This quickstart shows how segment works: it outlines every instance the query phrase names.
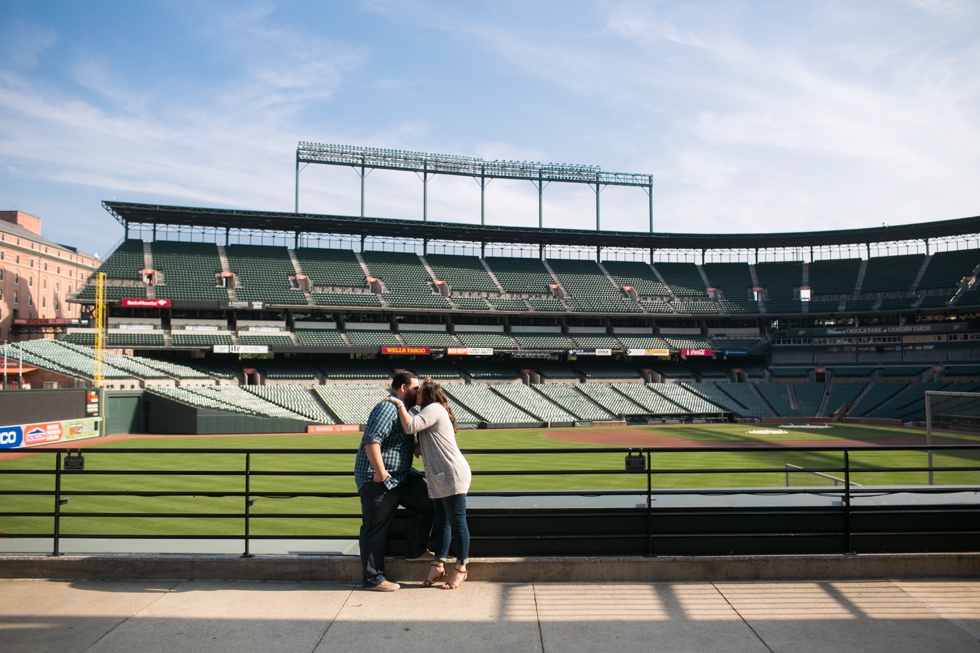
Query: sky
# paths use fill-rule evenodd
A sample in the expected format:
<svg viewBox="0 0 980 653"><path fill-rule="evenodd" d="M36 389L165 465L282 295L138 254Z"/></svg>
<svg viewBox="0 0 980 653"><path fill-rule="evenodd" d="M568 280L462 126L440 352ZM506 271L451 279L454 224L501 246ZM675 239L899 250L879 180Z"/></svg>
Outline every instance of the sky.
<svg viewBox="0 0 980 653"><path fill-rule="evenodd" d="M980 216L980 4L972 0L616 1L290 0L1 0L0 15L0 206L41 217L44 237L104 256L123 238L123 228L100 206L103 200L275 211L295 210L296 148L300 141L418 151L481 158L600 166L603 171L654 175L654 231L681 233L763 233L858 228ZM299 208L302 212L359 215L361 177L351 168L313 165L299 173ZM366 216L420 220L423 212L422 181L412 173L374 171L365 178ZM529 182L494 180L485 189L487 224L538 226L538 190ZM472 179L436 176L428 184L427 219L480 223L480 188ZM550 184L544 190L544 227L595 228L595 191L586 185ZM604 187L600 193L602 230L649 231L649 198L641 188Z"/></svg>

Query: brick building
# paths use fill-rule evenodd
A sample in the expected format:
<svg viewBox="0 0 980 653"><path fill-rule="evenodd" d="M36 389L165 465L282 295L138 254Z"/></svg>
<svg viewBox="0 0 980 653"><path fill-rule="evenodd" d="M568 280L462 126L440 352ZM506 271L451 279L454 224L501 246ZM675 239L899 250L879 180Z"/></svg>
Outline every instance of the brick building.
<svg viewBox="0 0 980 653"><path fill-rule="evenodd" d="M81 253L69 246L58 244L41 236L41 219L18 211L0 211L0 341L18 340L32 337L23 332L19 334L13 329L15 320L32 320L39 327L45 324L39 321L77 319L80 314L79 305L67 303L67 298L85 284L89 277L99 267L99 261L92 255Z"/></svg>

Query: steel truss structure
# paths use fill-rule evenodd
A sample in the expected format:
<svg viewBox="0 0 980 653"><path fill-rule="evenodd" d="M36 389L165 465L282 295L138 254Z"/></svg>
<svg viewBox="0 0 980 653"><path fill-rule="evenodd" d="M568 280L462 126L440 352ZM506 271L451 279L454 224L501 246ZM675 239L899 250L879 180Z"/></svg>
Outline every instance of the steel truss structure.
<svg viewBox="0 0 980 653"><path fill-rule="evenodd" d="M543 227L544 188L552 182L590 185L593 189L596 197L595 215L597 232L601 229L601 209L600 198L603 187L612 186L640 187L646 192L649 202L649 232L653 233L653 175L613 172L603 172L598 166L501 160L487 161L481 158L366 147L300 142L296 150L295 213L299 214L299 174L305 164L318 164L352 167L360 178L360 217L365 217L365 179L371 170L380 169L415 173L420 176L423 186L423 222L428 222L428 181L435 175L447 175L467 177L475 180L480 186L481 218L480 225L486 225L485 196L488 183L494 179L521 180L532 182L538 191L538 227Z"/></svg>

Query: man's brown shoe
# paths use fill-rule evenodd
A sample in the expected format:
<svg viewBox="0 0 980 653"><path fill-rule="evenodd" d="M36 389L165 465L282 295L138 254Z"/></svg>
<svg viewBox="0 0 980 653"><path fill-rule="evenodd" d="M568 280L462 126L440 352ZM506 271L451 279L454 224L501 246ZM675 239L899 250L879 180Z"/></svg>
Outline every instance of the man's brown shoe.
<svg viewBox="0 0 980 653"><path fill-rule="evenodd" d="M396 583L386 580L376 585L363 588L368 591L388 592L392 592L400 589L400 585Z"/></svg>

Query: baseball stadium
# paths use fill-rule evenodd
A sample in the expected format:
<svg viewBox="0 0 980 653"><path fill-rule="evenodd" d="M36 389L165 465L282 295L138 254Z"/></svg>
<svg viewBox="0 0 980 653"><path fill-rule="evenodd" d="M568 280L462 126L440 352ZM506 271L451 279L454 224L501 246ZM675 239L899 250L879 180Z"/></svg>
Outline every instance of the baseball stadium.
<svg viewBox="0 0 980 653"><path fill-rule="evenodd" d="M357 535L356 497L349 475L359 432L396 371L407 370L442 383L460 427L459 442L474 468L473 550L479 555L796 553L977 551L980 525L980 216L860 229L787 233L692 234L655 231L653 177L586 166L511 161L301 142L296 151L296 210L290 213L104 201L123 234L96 272L72 297L84 317L68 324L19 324L20 340L4 345L5 375L17 361L17 391L0 393L7 435L0 463L3 533L13 547L39 542L56 553L88 539L214 539L253 554L281 540L346 542ZM360 180L361 216L301 213L300 171L311 165L353 168ZM366 178L373 169L415 175L422 181L422 220L364 216ZM439 175L470 178L480 187L480 224L428 220L428 183ZM495 180L530 181L538 193L538 225L502 226L485 223L485 197ZM595 229L545 228L545 193L554 185L577 185L595 192ZM642 193L650 230L641 232L602 229L602 192Z"/></svg>

